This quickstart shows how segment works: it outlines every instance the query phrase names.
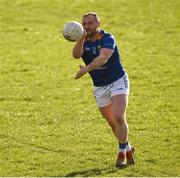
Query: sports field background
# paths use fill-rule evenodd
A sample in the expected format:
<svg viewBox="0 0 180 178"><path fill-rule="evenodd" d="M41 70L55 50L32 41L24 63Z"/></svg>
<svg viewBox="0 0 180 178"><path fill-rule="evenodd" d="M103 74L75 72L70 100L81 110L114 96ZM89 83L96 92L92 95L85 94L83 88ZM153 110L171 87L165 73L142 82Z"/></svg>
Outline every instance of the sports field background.
<svg viewBox="0 0 180 178"><path fill-rule="evenodd" d="M179 119L180 113L180 79L180 0L174 0L92 0L0 0L0 176L169 176L180 176L180 123ZM116 169L115 164L117 153L117 143L109 127L99 113L92 95L92 83L88 74L79 80L74 80L79 65L82 61L74 60L71 55L71 51L74 44L66 41L59 33L65 23L72 20L80 21L82 14L88 11L96 11L100 16L102 28L114 34L119 47L122 61L131 81L131 92L127 117L130 130L130 142L136 147L136 165L122 170Z"/></svg>

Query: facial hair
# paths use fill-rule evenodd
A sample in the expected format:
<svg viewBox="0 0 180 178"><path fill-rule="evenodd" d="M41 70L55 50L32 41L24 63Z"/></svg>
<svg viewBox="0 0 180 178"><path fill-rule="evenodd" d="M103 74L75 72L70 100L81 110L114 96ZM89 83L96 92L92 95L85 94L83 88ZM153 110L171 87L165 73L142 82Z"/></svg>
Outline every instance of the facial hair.
<svg viewBox="0 0 180 178"><path fill-rule="evenodd" d="M87 31L87 36L91 38L92 37L96 34L96 29L95 31L88 33Z"/></svg>

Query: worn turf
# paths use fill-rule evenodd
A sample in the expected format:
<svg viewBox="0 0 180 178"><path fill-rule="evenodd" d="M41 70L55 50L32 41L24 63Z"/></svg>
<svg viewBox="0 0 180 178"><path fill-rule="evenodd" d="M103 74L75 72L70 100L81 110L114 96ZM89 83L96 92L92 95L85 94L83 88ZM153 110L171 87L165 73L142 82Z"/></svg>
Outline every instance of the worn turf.
<svg viewBox="0 0 180 178"><path fill-rule="evenodd" d="M130 1L122 0L72 0L0 0L0 176L120 176L180 176L180 147L179 143L180 137L180 123L179 119L180 113L180 52L179 48L180 40L180 0L134 0ZM130 142L136 147L136 165L122 170L116 169L115 164L117 149L117 143L108 125L98 112L92 93L92 82L88 75L79 80L74 80L79 65L82 61L74 60L71 55L71 51L74 44L66 41L59 32L65 23L72 20L80 21L82 14L88 11L96 11L100 16L102 28L114 34L119 47L123 64L130 78L131 84L131 92L127 117L130 130Z"/></svg>

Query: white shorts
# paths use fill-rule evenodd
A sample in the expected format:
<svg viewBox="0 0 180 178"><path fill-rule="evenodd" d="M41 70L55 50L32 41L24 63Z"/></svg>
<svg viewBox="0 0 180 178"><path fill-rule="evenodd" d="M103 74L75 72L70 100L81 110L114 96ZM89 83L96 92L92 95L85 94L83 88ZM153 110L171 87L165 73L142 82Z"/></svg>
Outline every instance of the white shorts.
<svg viewBox="0 0 180 178"><path fill-rule="evenodd" d="M108 105L112 102L111 100L112 96L124 94L129 95L130 89L130 85L129 81L128 76L126 73L125 75L116 81L110 84L105 86L99 87L94 86L94 96L95 96L98 107L104 107Z"/></svg>

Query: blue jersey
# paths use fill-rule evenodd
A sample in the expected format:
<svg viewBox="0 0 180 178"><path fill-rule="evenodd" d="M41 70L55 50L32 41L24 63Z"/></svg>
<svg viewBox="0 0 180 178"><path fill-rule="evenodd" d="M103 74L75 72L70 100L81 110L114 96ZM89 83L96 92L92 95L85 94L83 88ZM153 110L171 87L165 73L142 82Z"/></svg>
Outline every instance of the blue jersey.
<svg viewBox="0 0 180 178"><path fill-rule="evenodd" d="M99 37L97 38L95 42L91 42L87 40L84 43L83 47L84 51L82 57L83 60L86 65L87 65L93 61L100 53L100 49L103 48L108 48L113 50L113 54L112 55L109 59L108 62L99 68L90 72L89 73L93 81L94 86L104 86L110 84L115 81L122 77L125 73L125 72L120 61L120 57L119 53L115 40L114 36L101 30L100 33Z"/></svg>

